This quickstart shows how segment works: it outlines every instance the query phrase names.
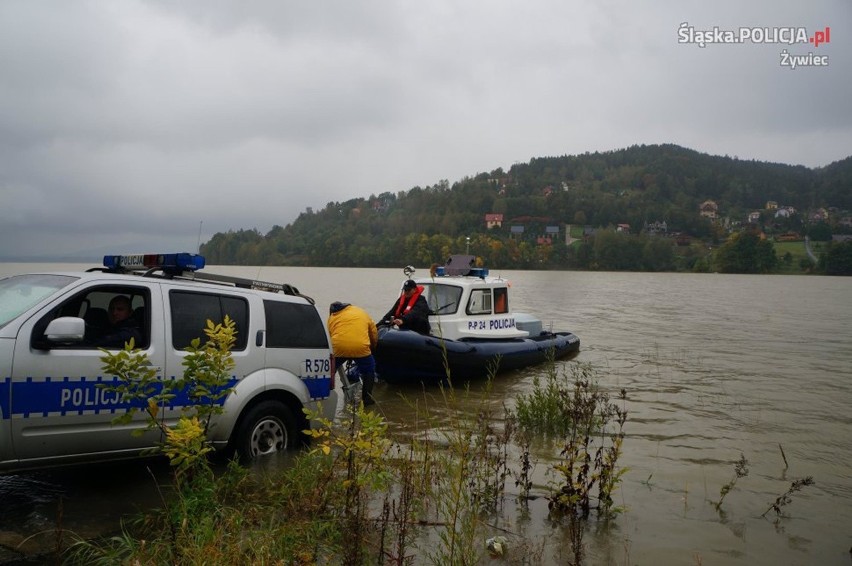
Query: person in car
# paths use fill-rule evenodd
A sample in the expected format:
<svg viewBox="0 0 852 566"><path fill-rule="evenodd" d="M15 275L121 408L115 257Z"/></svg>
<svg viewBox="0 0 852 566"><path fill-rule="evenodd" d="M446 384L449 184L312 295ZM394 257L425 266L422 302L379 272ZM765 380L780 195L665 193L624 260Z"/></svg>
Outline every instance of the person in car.
<svg viewBox="0 0 852 566"><path fill-rule="evenodd" d="M429 307L426 300L422 295L424 288L410 279L404 283L401 295L382 320L402 330L413 330L421 334L430 334Z"/></svg>
<svg viewBox="0 0 852 566"><path fill-rule="evenodd" d="M132 307L130 299L123 295L117 295L109 302L108 315L109 326L95 341L95 345L106 348L123 348L128 341L132 338L138 348L142 339L142 334L138 323L132 316Z"/></svg>

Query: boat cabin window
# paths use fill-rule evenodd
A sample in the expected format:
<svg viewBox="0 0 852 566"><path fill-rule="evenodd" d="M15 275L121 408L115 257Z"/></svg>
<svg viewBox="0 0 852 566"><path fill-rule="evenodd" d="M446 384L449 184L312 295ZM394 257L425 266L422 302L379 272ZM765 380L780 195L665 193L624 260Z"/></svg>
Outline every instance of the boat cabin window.
<svg viewBox="0 0 852 566"><path fill-rule="evenodd" d="M508 306L508 290L505 286L500 288L493 288L494 298L494 313L497 314L506 313L509 311Z"/></svg>
<svg viewBox="0 0 852 566"><path fill-rule="evenodd" d="M492 310L492 294L491 289L474 289L471 292L467 307L467 314L474 315L491 314Z"/></svg>
<svg viewBox="0 0 852 566"><path fill-rule="evenodd" d="M425 297L430 310L430 314L438 314L443 315L456 313L459 308L459 304L462 292L461 288L456 286L439 284L425 284L423 295Z"/></svg>

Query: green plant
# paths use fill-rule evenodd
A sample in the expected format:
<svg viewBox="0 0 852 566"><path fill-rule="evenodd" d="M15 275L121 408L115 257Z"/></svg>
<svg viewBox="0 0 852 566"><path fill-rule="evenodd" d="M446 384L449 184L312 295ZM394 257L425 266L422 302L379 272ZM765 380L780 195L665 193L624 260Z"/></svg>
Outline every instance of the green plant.
<svg viewBox="0 0 852 566"><path fill-rule="evenodd" d="M343 493L332 465L333 457L320 454L302 454L286 468L268 476L247 470L233 461L216 475L196 477L162 509L153 511L123 524L121 534L101 541L78 541L64 557L69 564L222 564L315 564L330 556L341 555L343 547L338 503Z"/></svg>
<svg viewBox="0 0 852 566"><path fill-rule="evenodd" d="M518 411L526 416L518 419L524 429L562 436L559 462L550 469L562 480L549 497L550 507L552 511L575 513L587 518L592 507L594 485L598 485L597 509L601 515L607 515L612 509L612 494L625 471L617 468L623 440L623 427L627 417L625 409L610 401L609 395L598 386L595 371L588 365L571 365L572 384L568 387L566 382L559 382L553 373L549 373L544 389L534 383L533 392L528 396L518 396ZM536 416L535 406L547 408L540 418ZM626 391L621 390L619 398L626 401ZM600 443L598 448L592 447L596 440Z"/></svg>
<svg viewBox="0 0 852 566"><path fill-rule="evenodd" d="M306 410L309 419L319 422L321 427L304 431L318 442L314 452L335 458L332 466L342 468L341 483L344 493L343 502L344 562L348 564L361 564L364 560L364 554L362 530L367 522L367 500L370 494L386 492L390 485L391 475L385 456L392 443L386 438L387 423L379 413L367 410L362 403L350 419L344 419L337 428L332 422Z"/></svg>
<svg viewBox="0 0 852 566"><path fill-rule="evenodd" d="M202 344L199 338L193 339L190 346L186 348L187 353L182 363L184 370L183 378L175 381L172 386L173 391L186 391L191 407L188 412L196 416L203 425L203 433L207 434L212 416L223 413L222 401L233 391L232 382L232 371L235 366L231 351L236 340L236 329L234 321L226 314L223 323L215 324L208 319L204 332L208 340Z"/></svg>
<svg viewBox="0 0 852 566"><path fill-rule="evenodd" d="M590 365L576 364L571 366L570 373L558 374L555 364L551 362L548 366L544 381L534 377L532 392L518 396L516 407L517 418L522 435L538 434L555 441L559 448L558 461L551 466L550 473L558 478L551 483L548 503L551 515L567 518L574 564L582 563L584 555L582 538L590 512L594 509L599 519L607 519L619 511L613 504L612 496L626 470L618 467L624 436L623 428L627 418L627 409L610 400L609 395L598 386L596 373ZM520 477L522 482L530 462L522 456ZM626 401L626 391L622 389L619 397L623 405Z"/></svg>
<svg viewBox="0 0 852 566"><path fill-rule="evenodd" d="M480 523L478 513L481 493L477 493L483 478L477 476L477 454L482 457L482 452L477 450L474 435L475 426L469 417L458 411L452 411L454 420L446 430L442 439L446 444L447 450L431 452L434 456L434 466L441 472L434 476L431 492L435 513L439 519L438 544L431 550L426 551L426 555L436 564L459 565L475 563L479 556L476 541ZM455 389L451 386L441 388L443 403L450 409L458 406ZM469 395L470 391L467 387L464 392Z"/></svg>
<svg viewBox="0 0 852 566"><path fill-rule="evenodd" d="M72 564L84 564L94 566L111 566L115 564L131 563L132 557L145 550L146 543L144 539L138 539L129 532L124 522L122 521L120 534L98 541L77 540L65 553L65 562Z"/></svg>
<svg viewBox="0 0 852 566"><path fill-rule="evenodd" d="M121 402L129 405L126 412L115 417L111 423L125 425L131 423L135 414L142 408L147 414L147 428L158 428L164 438L166 426L160 409L163 404L172 399L174 395L165 391L165 387L157 375L157 369L151 366L148 356L140 350L136 349L134 339L131 339L124 348L115 353L102 349L105 355L100 358L103 364L102 368L106 374L113 375L119 379L116 385L100 384L98 386L109 392L114 392L120 395ZM145 429L135 429L130 433L136 436L141 436Z"/></svg>
<svg viewBox="0 0 852 566"><path fill-rule="evenodd" d="M468 483L469 491L475 505L481 512L495 512L503 500L506 479L511 473L508 466L508 447L514 435L515 422L514 418L505 418L502 427L497 426L498 419L490 402L490 396L493 381L490 377L485 385L484 394L472 419L462 425L470 439L472 451L472 460ZM504 405L502 413L507 413Z"/></svg>
<svg viewBox="0 0 852 566"><path fill-rule="evenodd" d="M520 450L519 470L513 472L515 486L519 489L518 500L521 505L525 510L528 506L533 485L531 477L534 466L531 454L531 436L529 432L522 429L518 429L515 434L515 440ZM507 421L517 419L511 412L507 416Z"/></svg>
<svg viewBox="0 0 852 566"><path fill-rule="evenodd" d="M365 410L363 406L333 422L307 411L307 417L320 425L304 432L314 439L313 449L296 457L289 465L262 475L231 462L226 470L213 473L209 466L197 466L192 474L177 471L190 462L185 456L203 451L204 411L190 410L177 425L163 430L163 451L170 454L178 489L162 508L125 525L120 536L97 543L78 543L68 556L70 563L215 564L252 563L283 564L411 564L415 555L434 564L466 565L479 563L488 549L483 543L493 530L488 519L501 513L506 478L512 474L509 445L515 441L521 449L515 479L524 502L532 492L530 443L535 436L550 438L561 454L550 472L559 478L551 484L549 498L553 517L568 518L573 564L583 561L583 535L591 511L604 520L616 513L611 499L625 469L618 467L627 412L600 389L591 366L571 365L572 380L556 377L554 367L541 383L553 383L546 391L535 390L517 401L528 408L524 426L516 414L490 399L491 380L481 390L440 388L440 407L428 406L434 396L428 393L412 402L418 432L405 443L389 440L387 423L380 413ZM500 546L506 557L524 564L540 563L545 544L536 547L503 529L508 538ZM163 420L159 392L138 387L148 393L139 407L162 425ZM126 374L147 370L131 349L122 358ZM554 409L544 424L536 422L531 400ZM220 374L224 364L190 364L204 375ZM220 350L210 351L194 344L200 356L217 355Z"/></svg>
<svg viewBox="0 0 852 566"><path fill-rule="evenodd" d="M431 450L428 446L416 442L406 447L397 444L394 449L393 468L395 489L387 491L383 500L381 511L378 555L383 558L385 563L402 565L410 563L413 557L409 554L409 549L413 544L417 535L416 527L417 517L423 513L427 504L426 500L431 486L432 466Z"/></svg>
<svg viewBox="0 0 852 566"><path fill-rule="evenodd" d="M223 412L222 401L231 391L231 372L234 366L231 350L236 338L235 323L227 314L221 324L215 324L208 319L204 332L208 340L202 345L199 337L193 340L183 361L184 373L182 378L169 381L160 380L145 353L136 349L132 338L121 351L115 353L102 349L103 370L108 374L117 376L118 380L114 385L100 385L106 390L120 394L122 402L129 404L129 410L113 419L113 424L130 424L141 406L146 414L146 429L158 428L162 436L159 447L175 466L178 477L206 464L206 455L211 449L206 440L212 416ZM182 407L176 426L168 426L165 408L171 404L179 394L185 394L189 404ZM145 429L135 429L132 434L141 435Z"/></svg>
<svg viewBox="0 0 852 566"><path fill-rule="evenodd" d="M566 410L564 396L570 385L565 379L565 374L559 374L554 360L550 359L545 366L544 384L538 374L533 377L531 393L518 396L514 413L520 429L537 432L546 435L561 435L567 433L571 428L570 412Z"/></svg>
<svg viewBox="0 0 852 566"><path fill-rule="evenodd" d="M236 333L234 322L226 315L221 325L208 321L204 332L208 339L202 346L200 338L193 340L183 361L184 373L183 378L161 382L145 353L136 349L132 338L123 349L115 353L102 349L103 371L117 377L117 383L102 387L120 395L121 400L129 406L127 411L113 419L113 424L129 424L141 408L145 414L145 428L134 429L133 434L139 435L150 429L160 430L160 440L156 448L167 456L173 468L178 497L164 507L168 561L180 562L187 545L187 539L205 538L202 533L214 532L213 524L222 516L216 482L206 457L211 450L207 436L212 416L222 412L221 402L231 391L229 384L234 363L231 353ZM188 403L180 409L175 425L170 425L166 418L166 409L179 395L185 395ZM92 552L81 546L83 553Z"/></svg>
<svg viewBox="0 0 852 566"><path fill-rule="evenodd" d="M800 490L804 487L812 485L815 483L812 476L807 476L807 477L793 481L787 491L777 497L773 503L769 507L761 516L764 517L771 511L775 511L777 520L783 516L783 508L792 502L792 495Z"/></svg>
<svg viewBox="0 0 852 566"><path fill-rule="evenodd" d="M719 511L724 500L728 493L732 490L739 479L747 476L749 472L748 467L748 462L742 453L740 459L734 464L735 474L733 478L727 483L720 488L720 497L718 501L713 503L717 511Z"/></svg>

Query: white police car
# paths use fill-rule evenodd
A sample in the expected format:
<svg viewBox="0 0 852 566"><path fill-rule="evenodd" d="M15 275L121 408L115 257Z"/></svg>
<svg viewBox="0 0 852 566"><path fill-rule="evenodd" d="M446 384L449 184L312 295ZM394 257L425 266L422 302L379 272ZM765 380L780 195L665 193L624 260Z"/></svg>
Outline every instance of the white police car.
<svg viewBox="0 0 852 566"><path fill-rule="evenodd" d="M0 471L135 456L160 441L155 430L137 438L129 429L145 427L141 412L130 426L112 426L113 417L127 410L116 394L98 386L116 379L103 373L99 340L108 318L107 310L117 295L129 300L137 346L145 352L162 380L182 376L185 349L195 337L205 339L203 332L207 319L220 323L226 314L236 322L237 337L232 353L235 362L233 391L224 401L224 414L215 417L209 433L216 449L232 449L247 458L295 447L304 439L302 431L310 426L302 408L319 409L326 418L333 418L337 404L330 340L322 318L312 300L288 285L200 273L205 258L192 254L105 256L103 266L83 272L36 273L0 279ZM166 409L165 418L177 419L179 406Z"/></svg>

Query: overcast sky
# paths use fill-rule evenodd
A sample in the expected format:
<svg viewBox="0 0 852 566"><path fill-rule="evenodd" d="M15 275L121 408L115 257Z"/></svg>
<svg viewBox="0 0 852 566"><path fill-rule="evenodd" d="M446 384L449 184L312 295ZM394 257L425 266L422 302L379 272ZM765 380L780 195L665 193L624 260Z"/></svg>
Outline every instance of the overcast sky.
<svg viewBox="0 0 852 566"><path fill-rule="evenodd" d="M192 251L216 232L287 224L308 207L320 210L329 202L455 181L533 158L617 149L636 144L674 143L711 154L819 167L852 155L852 2L848 0L571 0L287 1L1 0L0 5L0 258L84 253ZM732 45L680 43L690 27L697 32L783 27L804 28L809 37L830 27L826 44L741 43ZM785 50L788 55L826 57L827 67L782 65Z"/></svg>

